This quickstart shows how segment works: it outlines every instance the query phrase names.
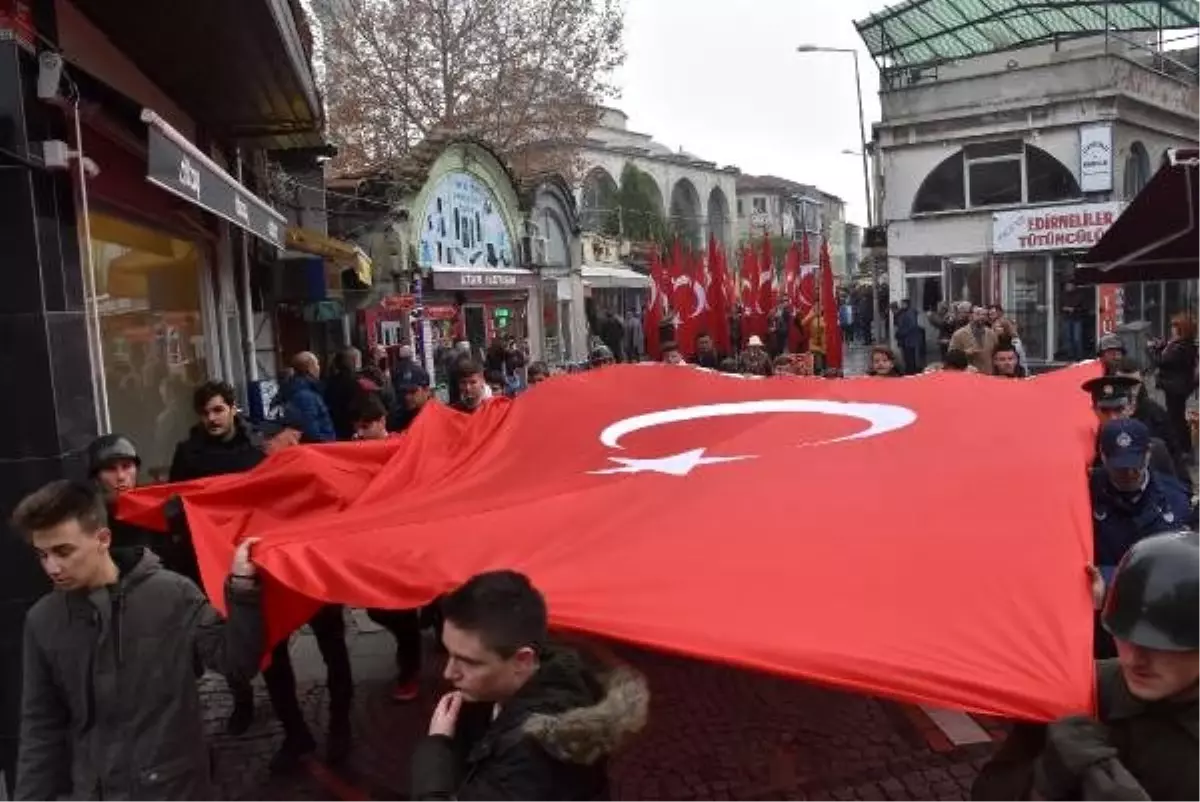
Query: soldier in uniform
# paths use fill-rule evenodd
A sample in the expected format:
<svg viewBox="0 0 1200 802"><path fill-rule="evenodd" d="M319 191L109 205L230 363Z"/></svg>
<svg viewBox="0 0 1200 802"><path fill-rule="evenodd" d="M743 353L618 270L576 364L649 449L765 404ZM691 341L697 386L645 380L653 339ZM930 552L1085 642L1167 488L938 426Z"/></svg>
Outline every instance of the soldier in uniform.
<svg viewBox="0 0 1200 802"><path fill-rule="evenodd" d="M1101 426L1111 420L1133 417L1133 413L1136 408L1136 394L1141 382L1129 377L1115 376L1104 376L1091 379L1080 386L1091 395L1093 410ZM1150 450L1150 465L1152 470L1174 476L1187 484L1191 477L1178 475L1177 465L1166 443L1152 436ZM1098 436L1092 468L1103 467Z"/></svg>
<svg viewBox="0 0 1200 802"><path fill-rule="evenodd" d="M1047 725L1017 724L1001 749L983 769L972 787L972 799L1200 800L1200 710L1197 703L1197 681L1200 674L1200 538L1191 530L1147 537L1129 550L1116 571L1103 608L1103 625L1116 641L1118 658L1096 662L1097 716L1069 716Z"/></svg>
<svg viewBox="0 0 1200 802"><path fill-rule="evenodd" d="M1100 430L1101 467L1091 471L1090 486L1093 511L1094 561L1105 582L1110 581L1113 571L1130 547L1147 536L1175 530L1187 525L1191 519L1190 501L1186 488L1172 476L1153 470L1150 466L1150 438L1148 429L1139 421L1122 418L1105 423ZM1096 636L1096 658L1112 657L1114 653L1111 641L1098 626Z"/></svg>

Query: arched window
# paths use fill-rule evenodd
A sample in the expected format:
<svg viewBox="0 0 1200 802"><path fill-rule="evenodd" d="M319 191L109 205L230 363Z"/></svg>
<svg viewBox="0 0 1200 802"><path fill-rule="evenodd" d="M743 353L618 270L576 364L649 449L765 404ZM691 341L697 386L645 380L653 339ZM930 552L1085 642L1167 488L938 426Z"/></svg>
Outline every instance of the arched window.
<svg viewBox="0 0 1200 802"><path fill-rule="evenodd" d="M913 205L913 214L1015 205L1023 203L1045 203L1079 198L1081 193L1078 183L1071 171L1046 151L1015 139L970 144L944 160L928 174L918 190Z"/></svg>
<svg viewBox="0 0 1200 802"><path fill-rule="evenodd" d="M966 203L963 153L960 151L942 162L928 174L918 190L913 206L913 213L927 213L965 209Z"/></svg>
<svg viewBox="0 0 1200 802"><path fill-rule="evenodd" d="M1130 146L1129 153L1125 161L1124 176L1124 199L1130 199L1137 195L1150 179L1151 169L1149 153L1140 141L1135 141Z"/></svg>
<svg viewBox="0 0 1200 802"><path fill-rule="evenodd" d="M1027 192L1028 203L1037 203L1076 199L1082 195L1079 185L1071 171L1053 156L1037 147L1026 145L1025 149Z"/></svg>

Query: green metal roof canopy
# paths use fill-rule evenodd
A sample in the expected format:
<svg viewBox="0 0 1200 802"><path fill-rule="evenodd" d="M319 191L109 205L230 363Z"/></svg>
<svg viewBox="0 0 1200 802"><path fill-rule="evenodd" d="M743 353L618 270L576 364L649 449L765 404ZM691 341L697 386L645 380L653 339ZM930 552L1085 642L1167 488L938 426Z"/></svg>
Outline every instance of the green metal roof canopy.
<svg viewBox="0 0 1200 802"><path fill-rule="evenodd" d="M1107 32L1159 31L1200 26L1200 3L1196 0L907 0L854 24L880 68L912 67L966 58L1063 39L1100 34Z"/></svg>

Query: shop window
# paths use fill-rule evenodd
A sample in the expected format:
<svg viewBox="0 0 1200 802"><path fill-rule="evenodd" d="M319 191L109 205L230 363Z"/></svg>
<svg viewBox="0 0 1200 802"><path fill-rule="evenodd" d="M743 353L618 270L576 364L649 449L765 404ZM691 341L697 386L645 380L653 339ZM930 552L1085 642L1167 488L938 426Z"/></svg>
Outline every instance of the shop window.
<svg viewBox="0 0 1200 802"><path fill-rule="evenodd" d="M195 419L190 398L194 387L209 377L207 336L201 309L201 274L206 265L202 251L196 243L103 214L91 215L91 255L94 268L107 392L112 429L133 438L143 459L144 479L165 479L176 443L185 438Z"/></svg>
<svg viewBox="0 0 1200 802"><path fill-rule="evenodd" d="M1140 141L1136 141L1131 144L1129 152L1125 162L1124 175L1124 199L1129 200L1136 196L1149 181L1151 173L1150 157L1144 145Z"/></svg>
<svg viewBox="0 0 1200 802"><path fill-rule="evenodd" d="M1078 198L1081 194L1077 182L1071 172L1055 158L1041 149L1026 145L1020 140L1004 140L969 145L937 166L926 178L917 192L913 207L914 214L959 210L968 208L1051 202Z"/></svg>
<svg viewBox="0 0 1200 802"><path fill-rule="evenodd" d="M933 274L940 275L942 268L942 261L941 257L933 256L922 256L920 257L911 257L904 259L904 267L905 273L910 275L923 274Z"/></svg>
<svg viewBox="0 0 1200 802"><path fill-rule="evenodd" d="M764 197L754 197L752 200L753 212L758 213L765 213L767 209L767 199Z"/></svg>
<svg viewBox="0 0 1200 802"><path fill-rule="evenodd" d="M917 192L913 207L913 214L960 210L965 208L965 187L963 167L964 162L962 153L957 153L942 162L925 178Z"/></svg>
<svg viewBox="0 0 1200 802"><path fill-rule="evenodd" d="M1039 148L1026 146L1025 150L1028 203L1041 203L1077 199L1082 194L1075 178L1065 166L1055 158Z"/></svg>

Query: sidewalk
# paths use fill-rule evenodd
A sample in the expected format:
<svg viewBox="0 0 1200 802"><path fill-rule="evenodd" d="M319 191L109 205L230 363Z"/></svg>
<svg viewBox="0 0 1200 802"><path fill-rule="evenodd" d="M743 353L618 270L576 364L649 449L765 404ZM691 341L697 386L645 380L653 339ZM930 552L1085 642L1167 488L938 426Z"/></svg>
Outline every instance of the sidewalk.
<svg viewBox="0 0 1200 802"><path fill-rule="evenodd" d="M645 673L653 691L650 724L635 747L618 757L611 766L614 799L965 799L978 768L995 747L992 741L955 746L916 708L751 672L619 646L618 653ZM408 790L408 760L438 695L440 661L428 660L419 701L396 705L387 695L392 669L392 636L354 625L348 635L356 681L355 748L348 767L336 772L315 761L300 776L270 778L266 765L283 736L272 718L261 680L257 681L258 721L247 735L234 739L219 733L231 703L221 678L209 676L204 679L204 694L220 792L228 799L404 799ZM292 648L303 708L316 736L322 742L327 721L323 665L310 634L294 637Z"/></svg>

